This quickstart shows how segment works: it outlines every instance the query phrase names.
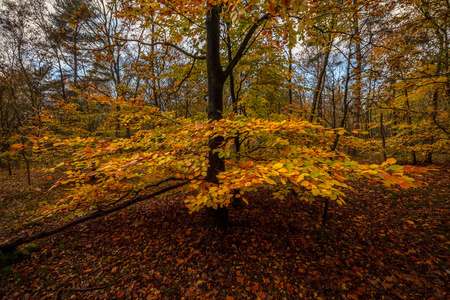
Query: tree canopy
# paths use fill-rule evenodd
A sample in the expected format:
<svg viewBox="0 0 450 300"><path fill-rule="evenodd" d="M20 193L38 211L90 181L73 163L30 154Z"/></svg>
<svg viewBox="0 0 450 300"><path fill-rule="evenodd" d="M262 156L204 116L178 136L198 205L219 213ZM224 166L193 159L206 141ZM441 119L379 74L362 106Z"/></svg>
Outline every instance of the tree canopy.
<svg viewBox="0 0 450 300"><path fill-rule="evenodd" d="M241 201L247 204L246 193L259 189L269 189L280 202L291 192L301 201L344 204L348 180L355 179L394 188L406 189L421 186L412 178L426 170L413 164L448 155L450 86L449 77L448 2L436 0L385 1L215 0L104 1L62 0L52 2L20 0L5 2L0 14L2 56L0 63L0 160L6 165L17 159L45 164L50 178L54 172L65 175L55 181L53 188L67 191L57 202L44 203L32 216L35 221L59 215L72 225L152 197L162 200L179 188L186 194L185 205L192 213L206 208L216 225L228 227L228 206ZM378 157L379 164L358 163L357 155ZM20 239L3 245L0 249L9 249L25 241ZM411 165L398 165L396 161L410 161Z"/></svg>

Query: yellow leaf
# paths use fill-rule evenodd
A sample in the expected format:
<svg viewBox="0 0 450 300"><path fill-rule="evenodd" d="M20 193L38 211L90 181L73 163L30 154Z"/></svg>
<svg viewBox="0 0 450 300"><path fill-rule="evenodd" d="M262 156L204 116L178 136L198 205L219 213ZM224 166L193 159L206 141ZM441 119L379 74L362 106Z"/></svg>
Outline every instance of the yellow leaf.
<svg viewBox="0 0 450 300"><path fill-rule="evenodd" d="M277 170L278 169L282 168L283 166L283 164L281 163L277 163L273 165L273 168Z"/></svg>
<svg viewBox="0 0 450 300"><path fill-rule="evenodd" d="M276 182L273 180L267 177L264 177L264 180L268 183L272 185L276 185Z"/></svg>
<svg viewBox="0 0 450 300"><path fill-rule="evenodd" d="M395 164L397 162L396 159L392 158L390 158L386 160L386 163L391 164Z"/></svg>
<svg viewBox="0 0 450 300"><path fill-rule="evenodd" d="M260 179L256 178L253 178L252 181L252 183L258 184L262 183Z"/></svg>

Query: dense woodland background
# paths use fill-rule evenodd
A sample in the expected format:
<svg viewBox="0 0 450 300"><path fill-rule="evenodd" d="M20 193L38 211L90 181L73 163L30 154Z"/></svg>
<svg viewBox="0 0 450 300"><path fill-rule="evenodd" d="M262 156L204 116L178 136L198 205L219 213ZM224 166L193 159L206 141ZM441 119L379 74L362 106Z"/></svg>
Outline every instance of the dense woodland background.
<svg viewBox="0 0 450 300"><path fill-rule="evenodd" d="M317 121L327 127L364 130L354 148L382 152L412 162L432 160L432 155L448 151L449 71L448 3L444 1L373 1L316 1L302 11L290 11L289 22L274 18L259 27L249 48L228 80L224 98L224 113L233 112L250 117L269 118L273 114L293 114ZM39 136L52 133L61 137L92 136L109 138L130 136L135 132L124 108L108 103L108 99L121 99L130 103L141 101L144 106L156 107L163 112L174 112L174 117L205 119L207 101L206 60L183 54L169 44L177 45L200 58L206 54L202 15L183 17L183 9L176 15L178 3L166 4L172 8L172 13L165 11L159 14L153 3L143 3L138 11L132 12L134 1L68 1L3 1L1 16L1 148L3 165L10 159L10 146L31 135ZM222 22L222 39L221 60L226 61L236 52L252 13L258 13L258 4L243 1L237 8L228 11Z"/></svg>
<svg viewBox="0 0 450 300"><path fill-rule="evenodd" d="M448 175L450 119L449 43L450 5L447 0L347 0L333 1L283 0L159 1L129 0L0 0L0 164L1 170L0 261L3 266L31 254L31 261L2 269L3 294L9 298L42 297L146 298L279 299L317 298L444 299L448 268ZM113 253L115 246L141 261L125 260ZM22 245L50 236L47 243ZM83 262L67 257L76 253L85 257ZM248 270L239 270L242 265L251 264ZM144 246L147 237L154 247ZM78 233L73 226L84 223ZM149 235L144 239L137 228ZM82 237L79 243L70 234ZM214 224L226 230L206 226Z"/></svg>

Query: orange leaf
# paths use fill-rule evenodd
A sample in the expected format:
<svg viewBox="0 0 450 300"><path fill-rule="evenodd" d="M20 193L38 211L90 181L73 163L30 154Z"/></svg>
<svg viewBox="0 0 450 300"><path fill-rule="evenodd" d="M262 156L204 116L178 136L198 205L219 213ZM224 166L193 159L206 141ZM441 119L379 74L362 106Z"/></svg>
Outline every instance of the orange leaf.
<svg viewBox="0 0 450 300"><path fill-rule="evenodd" d="M13 144L11 147L12 149L21 150L23 149L23 144Z"/></svg>
<svg viewBox="0 0 450 300"><path fill-rule="evenodd" d="M256 292L260 289L259 284L260 283L255 283L254 285L250 286L250 290L253 292Z"/></svg>
<svg viewBox="0 0 450 300"><path fill-rule="evenodd" d="M403 182L405 183L400 184L400 187L404 189L408 189L412 187L413 186L409 183L407 182Z"/></svg>
<svg viewBox="0 0 450 300"><path fill-rule="evenodd" d="M240 168L244 168L252 166L254 163L252 161L248 161L243 164L239 165Z"/></svg>
<svg viewBox="0 0 450 300"><path fill-rule="evenodd" d="M428 171L427 168L423 167L419 167L406 165L403 169L407 172L411 174L419 175L427 172Z"/></svg>
<svg viewBox="0 0 450 300"><path fill-rule="evenodd" d="M30 141L34 143L37 143L39 140L37 137L33 136L29 138Z"/></svg>

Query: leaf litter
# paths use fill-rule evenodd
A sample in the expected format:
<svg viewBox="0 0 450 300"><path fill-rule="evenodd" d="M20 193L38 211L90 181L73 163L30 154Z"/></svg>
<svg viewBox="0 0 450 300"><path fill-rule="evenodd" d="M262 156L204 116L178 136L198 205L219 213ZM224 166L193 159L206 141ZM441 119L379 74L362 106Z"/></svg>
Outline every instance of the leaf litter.
<svg viewBox="0 0 450 300"><path fill-rule="evenodd" d="M133 206L123 211L82 224L37 243L38 249L27 259L2 269L0 280L0 297L6 299L274 299L446 299L450 295L447 286L450 274L449 249L450 174L448 165L441 165L439 170L423 175L426 187L393 192L361 182L352 182L345 206L331 205L327 230L319 232L323 204L320 200L310 204L296 199L291 195L282 201L274 200L269 190L262 190L246 195L249 205L230 207L230 217L234 225L227 231L207 226L203 213L189 214L183 203L185 195L179 194L167 197L164 202L153 200ZM0 230L7 232L4 225Z"/></svg>

